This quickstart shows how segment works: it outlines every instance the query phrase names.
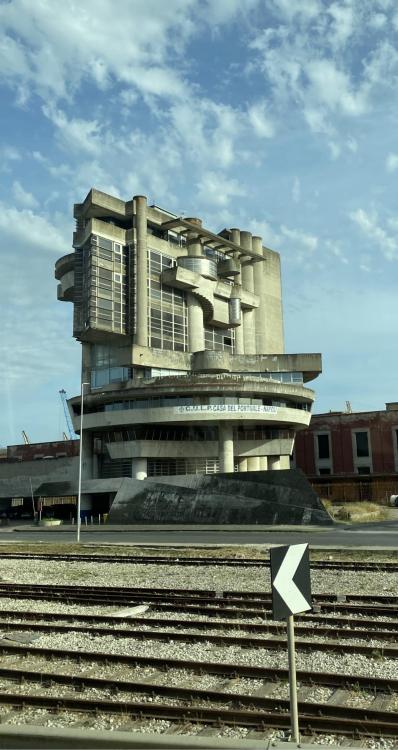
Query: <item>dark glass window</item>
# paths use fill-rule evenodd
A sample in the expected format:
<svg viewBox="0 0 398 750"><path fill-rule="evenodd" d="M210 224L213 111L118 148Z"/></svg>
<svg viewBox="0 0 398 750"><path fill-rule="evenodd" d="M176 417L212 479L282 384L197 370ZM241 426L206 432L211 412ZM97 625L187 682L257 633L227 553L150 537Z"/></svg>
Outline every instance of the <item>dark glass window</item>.
<svg viewBox="0 0 398 750"><path fill-rule="evenodd" d="M369 450L368 433L364 431L355 433L356 448L356 453L357 457L369 457Z"/></svg>
<svg viewBox="0 0 398 750"><path fill-rule="evenodd" d="M329 434L317 434L318 450L318 455L319 459L329 459L330 457Z"/></svg>
<svg viewBox="0 0 398 750"><path fill-rule="evenodd" d="M370 467L368 466L360 466L362 467L358 467L358 474L370 474Z"/></svg>
<svg viewBox="0 0 398 750"><path fill-rule="evenodd" d="M319 471L319 475L329 475L331 474L331 470L328 468L320 468Z"/></svg>

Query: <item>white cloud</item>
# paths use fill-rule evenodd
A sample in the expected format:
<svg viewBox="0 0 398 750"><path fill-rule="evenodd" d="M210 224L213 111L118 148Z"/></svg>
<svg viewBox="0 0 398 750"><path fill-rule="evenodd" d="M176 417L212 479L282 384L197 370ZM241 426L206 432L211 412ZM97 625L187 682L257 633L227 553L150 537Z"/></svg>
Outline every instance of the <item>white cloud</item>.
<svg viewBox="0 0 398 750"><path fill-rule="evenodd" d="M266 103L258 103L251 106L248 111L248 118L257 136L264 138L272 138L275 134L275 127L267 111Z"/></svg>
<svg viewBox="0 0 398 750"><path fill-rule="evenodd" d="M391 173L397 170L398 168L398 154L393 153L389 153L386 159L386 167L387 171Z"/></svg>
<svg viewBox="0 0 398 750"><path fill-rule="evenodd" d="M170 0L166 3L160 3L156 0L136 0L133 9L129 0L120 0L116 13L112 3L88 0L82 5L66 0L60 5L47 0L33 4L28 0L16 0L0 6L0 22L5 32L1 52L1 74L4 80L29 87L49 101L55 97L72 97L83 79L91 79L99 87L108 88L113 80L130 84L142 92L164 96L182 96L184 91L183 81L171 64L172 55L181 54L194 29L193 18L194 0Z"/></svg>
<svg viewBox="0 0 398 750"><path fill-rule="evenodd" d="M300 202L301 194L301 185L300 180L298 176L295 176L293 181L292 192L292 200L296 203Z"/></svg>
<svg viewBox="0 0 398 750"><path fill-rule="evenodd" d="M299 0L273 0L272 7L279 21L259 30L249 46L253 54L248 70L260 71L264 76L269 105L278 120L287 127L296 120L295 116L298 111L313 132L324 134L340 148L353 148L346 142L346 118L358 120L361 116L371 112L380 101L392 102L398 74L398 53L391 24L391 14L388 6L384 7L387 19L386 32L382 37L376 27L383 19L377 17L377 11L383 8L373 0L336 0L330 3L307 2ZM375 22L374 27L368 22L373 18Z"/></svg>
<svg viewBox="0 0 398 750"><path fill-rule="evenodd" d="M223 176L212 172L203 175L197 186L199 199L204 203L210 205L214 204L223 207L227 206L230 201L231 197L244 195L245 192L242 186L234 179Z"/></svg>
<svg viewBox="0 0 398 750"><path fill-rule="evenodd" d="M346 141L346 145L349 150L353 153L356 153L358 150L358 143L356 139L351 136L349 136Z"/></svg>
<svg viewBox="0 0 398 750"><path fill-rule="evenodd" d="M26 208L21 210L8 206L4 203L0 203L0 228L6 235L11 237L14 241L22 241L25 246L34 246L46 250L55 254L64 254L69 246L69 241L60 228L50 222L45 216L35 213L31 210Z"/></svg>
<svg viewBox="0 0 398 750"><path fill-rule="evenodd" d="M385 27L387 20L387 16L383 13L376 13L370 18L369 22L372 27L376 29L380 29Z"/></svg>
<svg viewBox="0 0 398 750"><path fill-rule="evenodd" d="M328 141L328 146L332 160L334 160L338 159L341 153L341 148L339 144L334 141Z"/></svg>
<svg viewBox="0 0 398 750"><path fill-rule="evenodd" d="M33 194L25 190L18 180L14 180L12 187L12 193L17 203L22 206L26 208L37 208L39 204Z"/></svg>
<svg viewBox="0 0 398 750"><path fill-rule="evenodd" d="M292 243L297 245L309 252L312 253L317 249L318 243L318 238L315 236L302 231L297 229L291 229L283 225L282 225L280 229L282 235L291 241Z"/></svg>
<svg viewBox="0 0 398 750"><path fill-rule="evenodd" d="M394 260L398 255L398 238L388 234L386 230L380 225L376 212L369 214L364 209L358 209L349 214L349 218L360 228L363 233L370 241L375 243L380 249L384 257L388 260Z"/></svg>
<svg viewBox="0 0 398 750"><path fill-rule="evenodd" d="M347 265L349 264L349 260L345 255L343 250L340 244L337 241L327 240L324 242L328 252L329 252L334 256L339 259L342 264Z"/></svg>
<svg viewBox="0 0 398 750"><path fill-rule="evenodd" d="M336 110L349 115L356 115L363 114L366 110L366 98L364 89L355 90L347 72L337 68L335 62L330 59L324 59L320 60L311 60L306 63L304 67L304 71L308 79L310 89L309 94L314 97L317 102L324 105L330 110Z"/></svg>
<svg viewBox="0 0 398 750"><path fill-rule="evenodd" d="M101 144L102 133L100 124L95 120L85 120L78 118L68 118L64 111L49 105L43 105L43 112L48 119L50 119L56 128L56 133L65 147L74 151L82 151L92 155L97 154Z"/></svg>
<svg viewBox="0 0 398 750"><path fill-rule="evenodd" d="M336 48L344 47L354 30L354 13L353 8L350 3L339 3L335 2L329 7L328 12L333 19L332 28L332 35L333 43Z"/></svg>

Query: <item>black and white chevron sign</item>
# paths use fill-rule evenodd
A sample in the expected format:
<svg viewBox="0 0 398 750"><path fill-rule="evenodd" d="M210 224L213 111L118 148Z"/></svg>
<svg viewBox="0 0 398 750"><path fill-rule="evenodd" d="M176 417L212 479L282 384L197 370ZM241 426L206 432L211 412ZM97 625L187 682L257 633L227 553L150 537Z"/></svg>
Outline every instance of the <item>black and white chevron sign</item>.
<svg viewBox="0 0 398 750"><path fill-rule="evenodd" d="M292 615L312 609L309 555L308 544L293 545L270 548L273 619L277 620L284 619Z"/></svg>

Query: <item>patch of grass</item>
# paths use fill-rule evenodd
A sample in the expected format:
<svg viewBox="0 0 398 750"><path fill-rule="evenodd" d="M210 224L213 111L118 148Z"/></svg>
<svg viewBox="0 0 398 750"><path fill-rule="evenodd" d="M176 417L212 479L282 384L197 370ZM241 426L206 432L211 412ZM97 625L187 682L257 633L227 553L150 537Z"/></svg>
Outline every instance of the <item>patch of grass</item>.
<svg viewBox="0 0 398 750"><path fill-rule="evenodd" d="M388 517L387 508L378 504L369 501L353 502L346 502L339 505L333 504L330 500L322 501L330 514L334 519L347 522L355 520L357 522L371 522L384 520Z"/></svg>

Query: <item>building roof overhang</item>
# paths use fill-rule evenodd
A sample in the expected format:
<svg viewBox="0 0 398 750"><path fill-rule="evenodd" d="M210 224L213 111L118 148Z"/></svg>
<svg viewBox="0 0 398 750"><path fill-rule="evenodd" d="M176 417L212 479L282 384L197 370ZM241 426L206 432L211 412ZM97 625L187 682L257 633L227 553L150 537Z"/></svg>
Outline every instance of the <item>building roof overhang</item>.
<svg viewBox="0 0 398 750"><path fill-rule="evenodd" d="M185 234L192 231L199 239L205 245L226 254L237 253L239 257L248 256L255 262L261 261L265 260L264 256L251 250L247 250L227 239L181 217L174 219L162 223L160 227L164 230L173 230L180 234Z"/></svg>

